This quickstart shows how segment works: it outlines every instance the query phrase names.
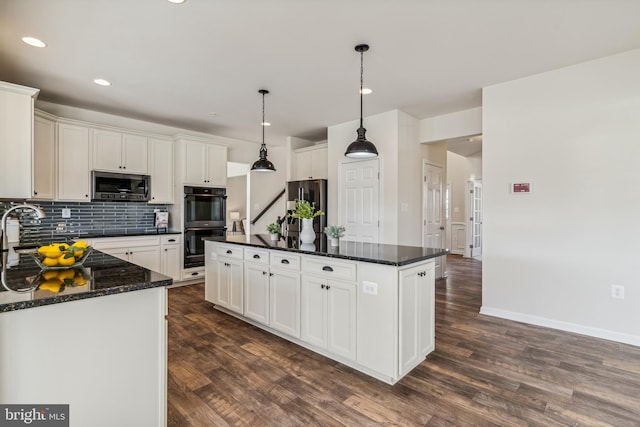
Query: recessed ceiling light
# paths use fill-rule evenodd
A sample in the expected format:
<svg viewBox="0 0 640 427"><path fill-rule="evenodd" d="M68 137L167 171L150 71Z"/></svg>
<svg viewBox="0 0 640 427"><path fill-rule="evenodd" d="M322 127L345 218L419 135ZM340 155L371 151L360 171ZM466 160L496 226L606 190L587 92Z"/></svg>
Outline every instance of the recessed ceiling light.
<svg viewBox="0 0 640 427"><path fill-rule="evenodd" d="M185 2L187 0L167 0L170 2L176 4L181 4Z"/></svg>
<svg viewBox="0 0 640 427"><path fill-rule="evenodd" d="M367 95L372 93L372 89L368 88L362 88L362 93L363 95Z"/></svg>
<svg viewBox="0 0 640 427"><path fill-rule="evenodd" d="M94 83L95 83L102 86L110 86L111 84L110 82L104 79L98 78L96 79L94 79Z"/></svg>
<svg viewBox="0 0 640 427"><path fill-rule="evenodd" d="M264 126L271 126L271 123L267 122L262 122L261 125Z"/></svg>
<svg viewBox="0 0 640 427"><path fill-rule="evenodd" d="M44 42L36 38L32 37L24 37L23 36L22 41L27 44L36 47L43 48L47 46Z"/></svg>

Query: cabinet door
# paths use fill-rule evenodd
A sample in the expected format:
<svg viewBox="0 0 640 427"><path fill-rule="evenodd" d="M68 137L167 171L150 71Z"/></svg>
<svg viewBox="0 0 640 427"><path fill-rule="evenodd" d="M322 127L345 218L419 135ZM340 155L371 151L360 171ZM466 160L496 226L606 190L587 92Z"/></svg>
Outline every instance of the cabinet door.
<svg viewBox="0 0 640 427"><path fill-rule="evenodd" d="M312 151L311 174L314 179L327 179L328 175L328 148L325 146Z"/></svg>
<svg viewBox="0 0 640 427"><path fill-rule="evenodd" d="M162 247L161 256L162 274L171 277L175 281L180 280L180 252L181 248L180 245L175 244L173 245L163 245Z"/></svg>
<svg viewBox="0 0 640 427"><path fill-rule="evenodd" d="M300 338L300 277L299 273L285 270L272 268L270 272L270 314L269 325L275 329L297 338Z"/></svg>
<svg viewBox="0 0 640 427"><path fill-rule="evenodd" d="M229 305L229 309L240 314L244 314L244 308L243 304L244 300L244 279L243 281L244 273L243 262L236 260L230 260L228 268L230 272L229 277L229 294L230 298Z"/></svg>
<svg viewBox="0 0 640 427"><path fill-rule="evenodd" d="M327 280L313 276L309 276L303 275L301 285L301 339L304 341L319 347L327 348L327 323L326 319L327 311Z"/></svg>
<svg viewBox="0 0 640 427"><path fill-rule="evenodd" d="M58 124L58 200L67 201L77 201L90 202L90 172L89 149L89 129L87 128L63 123Z"/></svg>
<svg viewBox="0 0 640 427"><path fill-rule="evenodd" d="M94 248L99 250L107 254L126 261L129 261L129 251L127 247L119 247L101 248L100 243L94 244Z"/></svg>
<svg viewBox="0 0 640 427"><path fill-rule="evenodd" d="M227 148L213 145L207 145L206 152L207 156L205 180L206 185L219 186L226 186L227 166Z"/></svg>
<svg viewBox="0 0 640 427"><path fill-rule="evenodd" d="M33 164L34 178L32 199L53 200L55 197L55 184L56 180L55 169L56 152L55 151L55 122L41 117L36 116L34 119L34 143Z"/></svg>
<svg viewBox="0 0 640 427"><path fill-rule="evenodd" d="M332 281L327 284L326 290L327 300L327 349L331 352L350 359L355 360L356 356L356 299L357 289L355 283L351 283L336 281Z"/></svg>
<svg viewBox="0 0 640 427"><path fill-rule="evenodd" d="M122 149L122 133L99 129L91 129L91 136L93 155L93 169L98 170L117 172L123 172Z"/></svg>
<svg viewBox="0 0 640 427"><path fill-rule="evenodd" d="M133 263L153 271L160 272L161 268L160 261L160 248L157 246L140 246L138 247L131 247L129 250L129 262Z"/></svg>
<svg viewBox="0 0 640 427"><path fill-rule="evenodd" d="M312 151L301 151L296 153L296 169L295 180L305 180L313 178L312 173Z"/></svg>
<svg viewBox="0 0 640 427"><path fill-rule="evenodd" d="M400 271L399 278L399 329L400 333L399 338L399 371L400 377L410 370L418 363L421 358L420 345L422 328L420 322L423 315L421 312L425 309L425 302L420 300L425 296L426 292L422 292L420 288L425 286L423 273L425 269L423 265L419 265Z"/></svg>
<svg viewBox="0 0 640 427"><path fill-rule="evenodd" d="M268 266L262 264L250 263L246 263L244 276L245 282L245 293L244 310L245 316L265 324L269 324L269 275Z"/></svg>
<svg viewBox="0 0 640 427"><path fill-rule="evenodd" d="M217 266L217 286L215 290L216 294L214 301L214 303L226 308L229 308L230 302L230 291L229 286L231 273L229 267L230 265L227 259L221 258L216 262Z"/></svg>
<svg viewBox="0 0 640 427"><path fill-rule="evenodd" d="M151 192L150 203L174 204L173 180L174 176L173 161L173 142L166 140L149 140L150 151L149 162L149 171L151 178L150 188Z"/></svg>
<svg viewBox="0 0 640 427"><path fill-rule="evenodd" d="M205 151L205 145L202 143L189 141L184 143L183 149L184 151L184 160L183 169L184 173L183 180L184 184L201 186L206 184L205 179L205 164L206 160Z"/></svg>
<svg viewBox="0 0 640 427"><path fill-rule="evenodd" d="M127 173L147 174L148 170L148 145L147 138L143 136L128 134L122 134L122 161L123 171Z"/></svg>
<svg viewBox="0 0 640 427"><path fill-rule="evenodd" d="M418 290L418 296L421 306L419 310L419 318L418 322L420 326L419 337L419 346L421 357L424 357L435 349L435 261L423 266L422 283Z"/></svg>

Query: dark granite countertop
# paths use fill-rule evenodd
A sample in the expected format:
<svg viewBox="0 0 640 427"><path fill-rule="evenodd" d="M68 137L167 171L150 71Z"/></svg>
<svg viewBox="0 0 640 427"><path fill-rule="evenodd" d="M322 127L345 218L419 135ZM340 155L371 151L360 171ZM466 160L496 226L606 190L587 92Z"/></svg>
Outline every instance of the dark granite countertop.
<svg viewBox="0 0 640 427"><path fill-rule="evenodd" d="M445 249L385 244L341 241L338 247L332 247L327 244L326 236L319 238L311 245L300 244L294 237L282 237L278 240L272 241L269 235L252 235L248 236L241 235L237 236L228 236L224 238L204 238L202 239L224 243L231 243L260 248L271 249L344 259L396 266L402 266L448 254L449 250Z"/></svg>
<svg viewBox="0 0 640 427"><path fill-rule="evenodd" d="M41 271L30 254L19 254L19 263L3 270L3 283L0 287L0 313L35 307L140 290L171 285L173 281L171 278L104 253L94 250L87 258L83 266L73 269Z"/></svg>

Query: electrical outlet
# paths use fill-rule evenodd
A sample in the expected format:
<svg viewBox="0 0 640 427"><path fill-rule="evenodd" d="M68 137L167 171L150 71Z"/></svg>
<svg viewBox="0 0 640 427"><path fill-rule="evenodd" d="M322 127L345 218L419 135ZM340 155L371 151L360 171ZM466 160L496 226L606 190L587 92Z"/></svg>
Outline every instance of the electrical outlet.
<svg viewBox="0 0 640 427"><path fill-rule="evenodd" d="M63 208L61 211L61 214L62 218L71 218L71 209L67 208Z"/></svg>
<svg viewBox="0 0 640 427"><path fill-rule="evenodd" d="M611 285L611 297L615 299L624 299L625 297L625 290L624 286L620 285Z"/></svg>
<svg viewBox="0 0 640 427"><path fill-rule="evenodd" d="M363 284L363 293L373 295L377 295L378 293L378 284L373 282L363 281L362 286Z"/></svg>

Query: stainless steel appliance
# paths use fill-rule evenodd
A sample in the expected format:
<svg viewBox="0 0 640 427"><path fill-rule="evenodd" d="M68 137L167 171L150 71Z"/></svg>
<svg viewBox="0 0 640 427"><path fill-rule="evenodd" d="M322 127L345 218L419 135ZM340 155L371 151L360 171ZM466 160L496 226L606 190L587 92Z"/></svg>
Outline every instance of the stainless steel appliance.
<svg viewBox="0 0 640 427"><path fill-rule="evenodd" d="M287 183L287 213L291 214L293 205L291 204L297 200L305 200L310 202L314 205L316 209L325 212L325 214L315 218L313 222L316 235L316 241L322 246L326 244L326 239L321 238L327 223L327 180L323 179L314 180L292 181ZM288 236L292 237L295 241L298 239L302 224L297 218L288 218L287 221Z"/></svg>
<svg viewBox="0 0 640 427"><path fill-rule="evenodd" d="M226 234L226 188L221 188L198 187L184 186L184 268L204 266L204 244L203 237L217 237L224 238Z"/></svg>
<svg viewBox="0 0 640 427"><path fill-rule="evenodd" d="M92 171L92 201L126 201L145 202L149 200L149 193L150 177L146 175L128 174Z"/></svg>

